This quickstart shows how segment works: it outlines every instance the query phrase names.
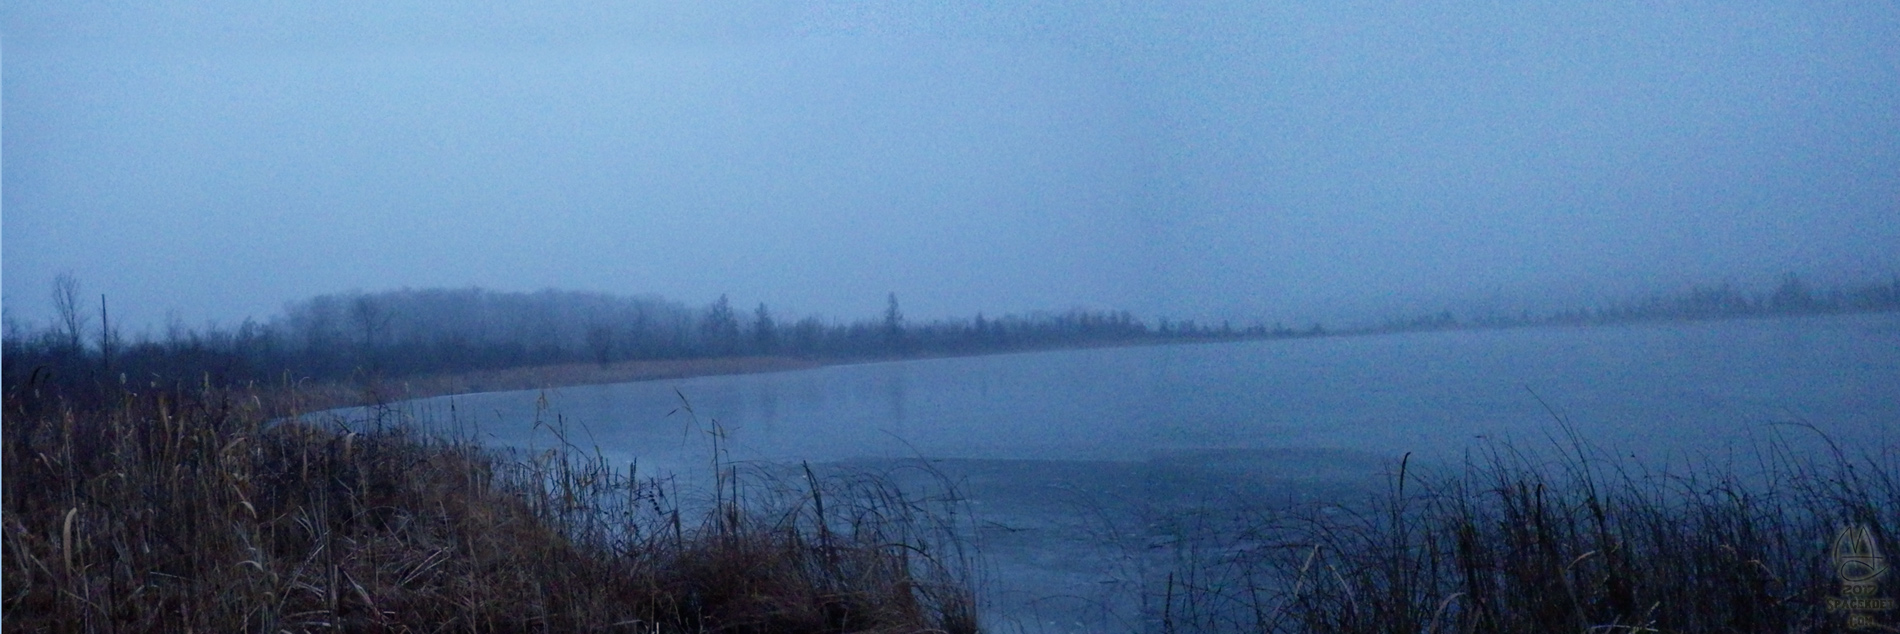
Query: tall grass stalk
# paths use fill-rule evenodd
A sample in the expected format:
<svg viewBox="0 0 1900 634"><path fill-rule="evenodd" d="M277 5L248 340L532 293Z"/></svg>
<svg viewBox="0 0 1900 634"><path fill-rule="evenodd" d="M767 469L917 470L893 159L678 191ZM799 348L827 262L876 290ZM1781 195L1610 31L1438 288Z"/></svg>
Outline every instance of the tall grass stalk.
<svg viewBox="0 0 1900 634"><path fill-rule="evenodd" d="M928 504L873 478L758 481L754 488L732 480L712 511L690 512L665 485L575 446L559 419L551 425L561 442L544 452L499 451L453 435L426 433L404 420L354 427L300 415L268 394L204 386L188 392L120 393L107 402L79 405L28 401L31 395L9 394L4 439L4 618L7 631L100 632L196 631L251 632L310 631L973 632L975 604L966 567Z"/></svg>
<svg viewBox="0 0 1900 634"><path fill-rule="evenodd" d="M1797 451L1787 434L1759 445L1747 466L1701 461L1689 468L1650 468L1594 448L1572 434L1552 452L1535 453L1497 444L1455 466L1430 470L1402 462L1386 492L1361 504L1265 512L1179 542L1171 588L1156 593L1167 631L1344 632L1788 632L1841 631L1844 615L1827 611L1827 599L1843 589L1829 560L1829 544L1843 526L1868 525L1881 552L1897 553L1894 529L1900 526L1900 454L1895 447L1868 447L1862 453ZM1889 578L1878 596L1895 597L1895 582ZM1900 614L1876 615L1892 627Z"/></svg>

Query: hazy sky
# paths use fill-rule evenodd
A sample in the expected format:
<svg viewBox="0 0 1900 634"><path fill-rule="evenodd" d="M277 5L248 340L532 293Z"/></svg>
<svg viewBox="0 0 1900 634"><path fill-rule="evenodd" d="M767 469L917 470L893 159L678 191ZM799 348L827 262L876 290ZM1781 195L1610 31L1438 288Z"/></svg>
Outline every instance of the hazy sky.
<svg viewBox="0 0 1900 634"><path fill-rule="evenodd" d="M914 318L1088 306L1164 316L1302 321L1666 289L1693 282L1763 283L1789 270L1828 279L1900 273L1900 4L1889 2L1154 2L786 3L374 2L9 2L2 25L4 301L12 317L45 321L51 278L68 270L135 332L172 314L190 324L268 316L289 301L324 292L432 286L649 292L700 305L728 292L742 307L764 300L782 315L872 316L893 290Z"/></svg>

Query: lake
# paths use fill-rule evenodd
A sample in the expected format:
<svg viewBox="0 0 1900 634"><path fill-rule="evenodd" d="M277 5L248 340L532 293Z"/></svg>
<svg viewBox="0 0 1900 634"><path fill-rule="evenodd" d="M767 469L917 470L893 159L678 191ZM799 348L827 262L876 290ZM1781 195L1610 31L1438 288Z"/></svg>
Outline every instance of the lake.
<svg viewBox="0 0 1900 634"><path fill-rule="evenodd" d="M429 420L452 420L497 445L547 448L553 439L531 421L563 422L573 441L624 463L637 460L643 474L677 473L683 482L702 482L711 453L707 431L717 422L730 461L874 466L922 458L959 483L987 530L981 545L991 565L989 621L1004 630L1056 631L1139 628L1140 613L1125 599L1148 583L1138 561L1142 529L1177 509L1225 494L1284 495L1290 500L1348 496L1374 485L1409 451L1415 464L1448 463L1495 440L1545 448L1567 428L1604 451L1650 464L1726 455L1777 434L1804 451L1825 447L1815 429L1845 448L1893 447L1900 416L1900 314L1459 331L1067 350L830 366L796 371L555 389L543 392L504 392L428 399L405 404Z"/></svg>

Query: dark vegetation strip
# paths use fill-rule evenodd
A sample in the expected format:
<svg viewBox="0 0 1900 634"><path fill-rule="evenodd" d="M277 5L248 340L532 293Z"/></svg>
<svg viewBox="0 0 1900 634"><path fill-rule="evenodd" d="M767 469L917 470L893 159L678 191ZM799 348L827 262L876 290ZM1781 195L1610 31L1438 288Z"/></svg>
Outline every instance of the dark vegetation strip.
<svg viewBox="0 0 1900 634"><path fill-rule="evenodd" d="M587 631L672 632L976 632L970 564L930 499L917 499L869 477L746 480L732 465L722 465L717 496L710 504L684 504L661 482L648 481L564 442L551 453L507 453L458 438L421 435L406 423L355 429L297 415L293 392L229 389L213 385L190 391L120 392L101 402L48 402L30 390L6 394L3 563L5 629L18 632Z"/></svg>
<svg viewBox="0 0 1900 634"><path fill-rule="evenodd" d="M1067 347L1394 332L1433 329L1625 322L1900 310L1900 281L1819 290L1791 275L1769 292L1753 293L1725 285L1587 309L1543 314L1453 316L1450 312L1389 321L1377 326L1329 330L1318 323L1303 327L1139 319L1125 311L1073 311L916 322L905 318L893 293L881 317L845 323L810 317L783 323L763 304L740 312L724 297L701 309L651 296L632 297L576 292L507 293L475 289L430 289L324 295L293 304L267 322L246 321L234 327L192 329L173 322L160 333L127 338L112 322L103 296L96 315L70 275L54 283L55 320L38 328L8 319L4 334L4 381L9 390L46 374L65 387L118 384L133 388L183 383L278 385L288 381L346 386L434 385L423 394L449 393L458 382L474 390L485 382L513 388L558 386L534 383L520 368L566 367L553 381L597 382L694 374L711 359L766 359L780 367L859 360L972 354ZM448 378L488 373L489 380ZM584 363L601 369L587 373L574 368Z"/></svg>
<svg viewBox="0 0 1900 634"><path fill-rule="evenodd" d="M1148 594L1157 629L1166 632L1415 632L1438 633L1565 632L1590 634L1893 631L1900 617L1891 607L1899 592L1892 575L1859 584L1849 578L1892 563L1900 541L1900 448L1887 445L1809 454L1793 449L1790 435L1758 448L1752 464L1723 466L1705 461L1683 471L1645 469L1571 438L1568 446L1534 454L1505 446L1453 468L1424 470L1401 463L1385 494L1364 504L1329 503L1323 510L1268 510L1238 518L1176 517L1173 565ZM1837 537L1858 526L1869 539L1858 569L1838 556ZM1841 602L1856 597L1889 609L1846 610ZM1789 434L1807 436L1813 429L1794 426Z"/></svg>

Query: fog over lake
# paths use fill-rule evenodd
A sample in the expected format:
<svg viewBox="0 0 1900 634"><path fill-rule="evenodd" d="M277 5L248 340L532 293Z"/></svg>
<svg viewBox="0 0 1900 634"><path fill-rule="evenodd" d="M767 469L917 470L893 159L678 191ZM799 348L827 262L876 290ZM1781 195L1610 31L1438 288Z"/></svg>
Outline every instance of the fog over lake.
<svg viewBox="0 0 1900 634"><path fill-rule="evenodd" d="M1492 3L1069 2L925 3L773 2L458 3L429 0L328 5L231 1L131 3L20 0L0 9L5 38L4 295L9 316L43 324L52 314L47 285L62 271L111 300L126 333L267 318L290 301L352 289L479 286L512 292L550 288L663 296L698 306L726 293L742 308L766 301L782 316L869 317L895 291L915 319L1089 307L1132 311L1146 319L1366 322L1415 313L1547 310L1728 282L1760 290L1790 271L1825 284L1886 280L1900 267L1900 9L1890 3Z"/></svg>
<svg viewBox="0 0 1900 634"><path fill-rule="evenodd" d="M325 408L411 381L445 395L479 374L572 380L804 365L795 371L459 395L387 404L496 447L547 449L556 438L692 490L716 460L770 469L871 470L922 487L935 475L963 487L993 579L984 610L1000 630L1154 629L1152 561L1167 523L1244 504L1337 506L1383 485L1396 464L1442 467L1511 442L1534 460L1563 438L1660 469L1698 460L1749 464L1755 442L1776 440L1804 456L1895 451L1900 393L1900 2L1675 2L1016 0L977 3L753 0L585 2L15 0L0 6L1 293L11 398L62 381L108 404L202 386L322 391ZM359 424L378 409L343 410Z"/></svg>

